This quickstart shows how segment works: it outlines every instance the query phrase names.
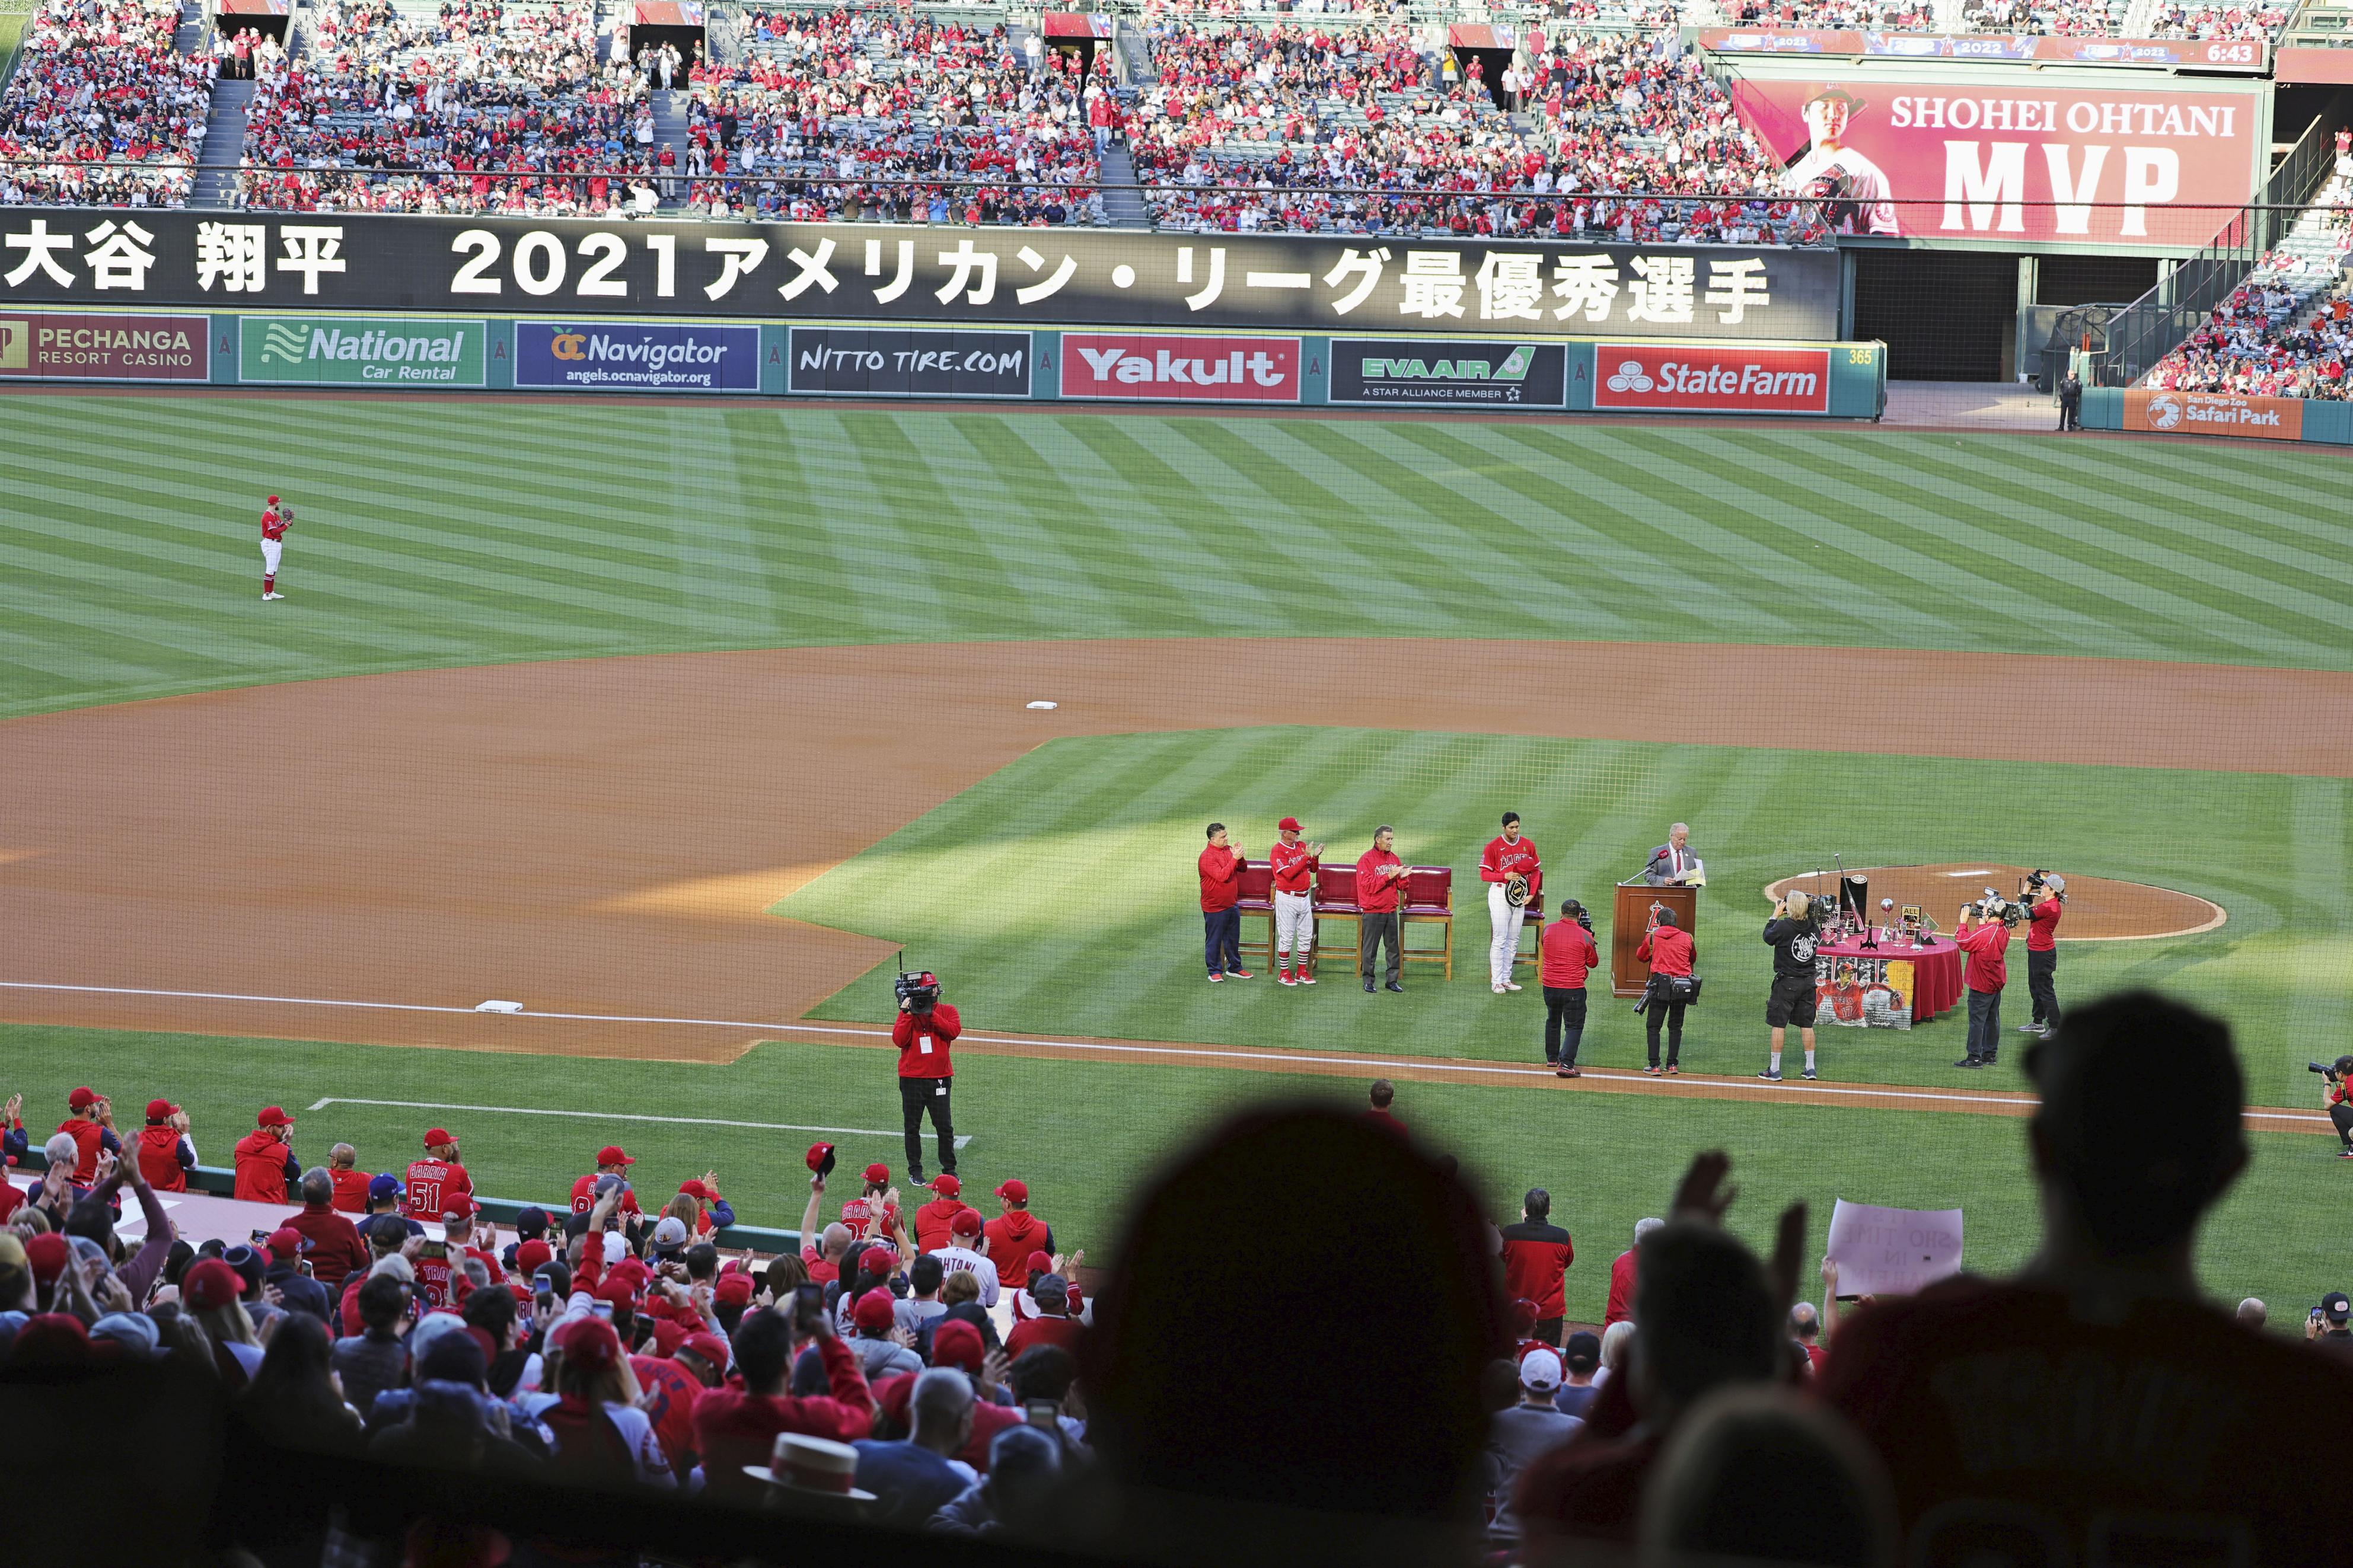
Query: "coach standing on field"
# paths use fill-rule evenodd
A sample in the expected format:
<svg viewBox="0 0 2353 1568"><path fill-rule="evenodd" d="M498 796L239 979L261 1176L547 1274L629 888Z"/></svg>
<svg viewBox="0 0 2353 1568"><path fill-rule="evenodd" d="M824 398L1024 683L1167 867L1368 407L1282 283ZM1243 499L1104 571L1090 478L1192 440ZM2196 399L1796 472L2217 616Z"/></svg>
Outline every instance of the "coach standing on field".
<svg viewBox="0 0 2353 1568"><path fill-rule="evenodd" d="M934 973L925 972L907 978L914 984L903 986L892 1038L901 1052L897 1069L902 1100L904 1143L911 1185L923 1185L921 1134L923 1121L927 1107L937 1141L940 1169L944 1175L955 1173L955 1153L949 1094L954 1072L949 1048L962 1031L957 1009L938 1000L941 986Z"/></svg>
<svg viewBox="0 0 2353 1568"><path fill-rule="evenodd" d="M1208 979L1218 984L1229 975L1240 980L1252 977L1241 967L1239 948L1240 917L1238 906L1241 857L1229 843L1227 829L1223 823L1211 823L1207 829L1208 843L1198 861Z"/></svg>
<svg viewBox="0 0 2353 1568"><path fill-rule="evenodd" d="M1286 816L1280 821L1278 839L1269 851L1277 959L1282 985L1315 984L1311 970L1315 933L1312 890L1324 847L1321 842L1303 843L1303 829L1297 818ZM1296 973L1292 966L1295 948Z"/></svg>
<svg viewBox="0 0 2353 1568"><path fill-rule="evenodd" d="M1388 943L1386 990L1400 994L1401 932L1400 891L1406 868L1393 850L1394 830L1385 824L1377 829L1373 846L1356 863L1356 888L1359 909L1359 966L1365 992L1374 992L1375 957L1384 941Z"/></svg>

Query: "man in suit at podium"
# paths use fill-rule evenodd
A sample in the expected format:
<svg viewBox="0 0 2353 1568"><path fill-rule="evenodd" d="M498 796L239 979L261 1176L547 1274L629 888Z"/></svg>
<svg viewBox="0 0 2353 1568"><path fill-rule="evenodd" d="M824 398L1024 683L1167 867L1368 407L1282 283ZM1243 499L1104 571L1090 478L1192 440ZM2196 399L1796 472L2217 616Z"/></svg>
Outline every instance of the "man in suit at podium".
<svg viewBox="0 0 2353 1568"><path fill-rule="evenodd" d="M1651 885L1680 884L1700 872L1701 861L1688 845L1689 827L1681 822L1672 825L1669 842L1653 850L1641 874L1641 880Z"/></svg>

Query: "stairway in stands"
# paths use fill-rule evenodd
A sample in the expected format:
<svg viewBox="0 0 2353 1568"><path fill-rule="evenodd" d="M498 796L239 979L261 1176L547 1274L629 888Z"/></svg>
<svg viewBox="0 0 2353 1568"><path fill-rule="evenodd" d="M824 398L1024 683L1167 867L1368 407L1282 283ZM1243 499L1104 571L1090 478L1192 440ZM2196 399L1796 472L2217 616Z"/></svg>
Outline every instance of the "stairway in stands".
<svg viewBox="0 0 2353 1568"><path fill-rule="evenodd" d="M1124 143L1114 142L1102 157L1102 177L1105 183L1103 196L1106 226L1117 228L1143 229L1150 226L1149 216L1141 193L1134 188L1135 174L1130 153Z"/></svg>
<svg viewBox="0 0 2353 1568"><path fill-rule="evenodd" d="M680 174L673 195L663 201L662 207L667 211L683 205L688 184L683 176L689 142L687 105L690 93L683 88L651 91L649 98L654 116L654 140L650 153L657 158L666 143L677 154Z"/></svg>
<svg viewBox="0 0 2353 1568"><path fill-rule="evenodd" d="M225 208L234 205L236 174L243 149L248 108L256 87L252 81L223 79L215 85L210 102L207 127L190 205L196 207Z"/></svg>

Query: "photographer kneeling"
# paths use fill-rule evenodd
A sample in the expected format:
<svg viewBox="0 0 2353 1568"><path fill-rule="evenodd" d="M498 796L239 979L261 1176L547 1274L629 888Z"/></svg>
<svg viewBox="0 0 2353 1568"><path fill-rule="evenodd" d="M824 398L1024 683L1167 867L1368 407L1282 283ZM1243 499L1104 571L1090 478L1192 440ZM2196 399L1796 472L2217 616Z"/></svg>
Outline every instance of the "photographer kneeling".
<svg viewBox="0 0 2353 1568"><path fill-rule="evenodd" d="M2353 1055L2344 1055L2327 1068L2316 1063L2307 1063L2309 1070L2324 1077L2322 1103L2341 1141L2340 1158L2353 1159Z"/></svg>
<svg viewBox="0 0 2353 1568"><path fill-rule="evenodd" d="M923 1185L921 1131L927 1106L936 1137L941 1173L955 1173L955 1150L952 1123L950 1092L954 1070L949 1048L962 1031L957 1009L939 1001L942 985L933 972L913 974L902 973L895 984L900 1011L893 1026L892 1040L901 1052L897 1069L902 1109L904 1142L911 1184Z"/></svg>

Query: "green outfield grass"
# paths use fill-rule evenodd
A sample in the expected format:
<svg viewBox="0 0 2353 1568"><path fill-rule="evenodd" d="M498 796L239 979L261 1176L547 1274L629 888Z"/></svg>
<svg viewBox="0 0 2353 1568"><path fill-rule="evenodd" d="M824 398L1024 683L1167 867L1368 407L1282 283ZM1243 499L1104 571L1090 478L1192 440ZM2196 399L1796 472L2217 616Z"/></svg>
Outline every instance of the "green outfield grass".
<svg viewBox="0 0 2353 1568"><path fill-rule="evenodd" d="M1518 808L1546 860L1547 894L1578 896L1595 910L1606 952L1611 882L1636 871L1671 818L1690 821L1709 870L1697 917L1706 1000L1689 1015L1684 1063L1701 1072L1752 1072L1764 1066L1765 883L1844 855L1848 866L2000 861L2158 884L2221 902L2229 922L2195 937L2065 945L2062 997L2147 984L2217 1010L2235 1022L2257 1103L2301 1105L2311 1098L2303 1061L2347 1037L2353 938L2345 893L2353 799L2340 780L1424 733L1276 729L1055 740L775 905L775 913L905 942L912 960L944 973L976 1025L1020 1032L1540 1060L1535 989L1499 999L1487 987L1489 919L1477 859L1504 807ZM1403 998L1357 991L1348 935L1314 993L1204 982L1194 865L1206 821L1222 819L1259 855L1287 812L1352 862L1380 822L1396 823L1407 858L1457 868L1456 975L1416 965ZM1847 1081L2019 1087L2014 1048L1993 1074L1956 1071L1964 1025L1957 1012L1916 1031L1825 1029L1827 1076ZM1584 1060L1630 1068L1644 1059L1641 1022L1598 986ZM895 1004L883 973L839 994L822 1011L846 1019L886 1019ZM2013 947L2007 1022L2027 1019L2021 938Z"/></svg>
<svg viewBox="0 0 2353 1568"><path fill-rule="evenodd" d="M164 1093L187 1108L204 1161L222 1164L264 1095L298 1117L294 1150L309 1164L337 1140L353 1142L366 1170L404 1170L425 1127L443 1124L459 1135L478 1189L495 1196L560 1204L601 1143L616 1137L640 1161L631 1173L648 1198L713 1166L744 1222L794 1226L807 1195L801 1152L817 1135L677 1124L574 1121L480 1111L311 1104L328 1096L632 1112L638 1115L891 1128L898 1106L887 1055L869 1050L769 1043L729 1067L698 1067L0 1026L13 1090L26 1093L28 1126L52 1126L70 1087L90 1081L126 1107ZM1609 1259L1626 1247L1634 1220L1661 1211L1685 1161L1704 1147L1731 1147L1741 1193L1734 1221L1757 1246L1769 1247L1773 1215L1793 1198L1811 1204L1810 1256L1820 1257L1833 1198L1966 1210L1969 1266L2000 1270L2021 1260L2037 1231L2020 1122L2010 1118L1546 1093L1501 1088L1406 1083L1398 1110L1432 1146L1459 1153L1495 1219L1509 1220L1525 1186L1546 1185L1579 1250L1567 1291L1571 1315L1600 1316ZM1211 1117L1273 1095L1359 1103L1360 1083L1228 1071L968 1056L958 1079L958 1129L973 1137L960 1163L976 1202L994 1212L985 1190L1010 1174L1023 1176L1059 1244L1110 1263L1122 1202L1155 1163ZM2217 1297L2264 1296L2281 1318L2346 1281L2342 1250L2327 1226L2281 1223L2308 1209L2317 1185L2337 1176L2326 1138L2256 1135L2253 1166L2210 1230L2201 1268ZM1271 1235L1314 1222L1318 1173L1303 1170L1289 1192L1237 1195L1238 1211L1261 1204ZM839 1137L845 1167L902 1160L895 1137Z"/></svg>
<svg viewBox="0 0 2353 1568"><path fill-rule="evenodd" d="M1018 414L830 411L679 401L662 408L596 404L100 397L11 396L0 466L0 715L257 682L417 667L688 648L983 638L1358 634L1845 644L2353 668L2353 541L2344 532L2346 460L2320 450L1808 430ZM256 517L269 490L298 504L281 605L259 605Z"/></svg>

